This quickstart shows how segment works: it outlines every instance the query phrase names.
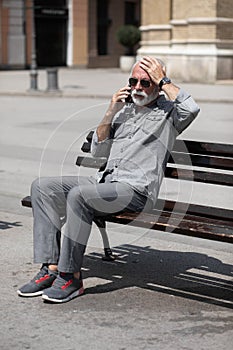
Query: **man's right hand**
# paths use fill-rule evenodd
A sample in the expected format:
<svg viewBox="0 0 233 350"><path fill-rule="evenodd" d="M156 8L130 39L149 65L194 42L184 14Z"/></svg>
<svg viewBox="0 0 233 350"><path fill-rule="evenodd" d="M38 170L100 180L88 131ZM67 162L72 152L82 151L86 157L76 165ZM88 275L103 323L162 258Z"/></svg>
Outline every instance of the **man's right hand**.
<svg viewBox="0 0 233 350"><path fill-rule="evenodd" d="M125 104L125 99L129 96L131 88L129 86L125 86L120 89L114 94L113 95L109 106L103 119L97 128L97 132L98 140L101 141L105 140L108 136L109 137L111 125L112 120L116 113L122 109Z"/></svg>
<svg viewBox="0 0 233 350"><path fill-rule="evenodd" d="M119 102L124 103L126 98L129 96L131 90L131 86L130 88L128 85L123 87L119 90L112 96L111 103L114 103ZM122 104L122 106L121 109L123 106Z"/></svg>

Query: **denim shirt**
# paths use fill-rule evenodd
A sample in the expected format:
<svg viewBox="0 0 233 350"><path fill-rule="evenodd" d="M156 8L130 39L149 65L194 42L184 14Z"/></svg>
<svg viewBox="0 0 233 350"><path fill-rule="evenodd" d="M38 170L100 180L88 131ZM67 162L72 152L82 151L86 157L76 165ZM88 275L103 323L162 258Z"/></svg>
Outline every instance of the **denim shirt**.
<svg viewBox="0 0 233 350"><path fill-rule="evenodd" d="M127 183L131 186L138 192L146 196L152 200L153 204L156 202L164 174L165 167L176 138L195 118L199 112L199 108L191 96L183 90L181 88L175 101L170 101L166 100L164 95L160 95L157 99L154 104L149 107L138 107L134 103L125 105L114 117L112 121L110 137L100 142L99 141L95 130L92 141L91 152L94 157L107 157L107 162L105 170L97 172L96 177L97 181L101 180L104 171L108 172L104 182L111 182L115 181Z"/></svg>

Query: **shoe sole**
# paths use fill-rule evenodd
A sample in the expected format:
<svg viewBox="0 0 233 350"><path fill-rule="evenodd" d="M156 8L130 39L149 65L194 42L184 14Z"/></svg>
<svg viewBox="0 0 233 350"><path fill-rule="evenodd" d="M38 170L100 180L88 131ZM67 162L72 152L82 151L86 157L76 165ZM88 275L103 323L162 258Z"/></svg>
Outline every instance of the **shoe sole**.
<svg viewBox="0 0 233 350"><path fill-rule="evenodd" d="M19 290L17 290L17 294L22 297L34 297L39 296L43 294L43 290L41 291L30 293L24 293Z"/></svg>
<svg viewBox="0 0 233 350"><path fill-rule="evenodd" d="M70 294L70 295L63 299L58 299L52 298L45 294L42 295L42 300L46 302L47 301L55 303L64 303L69 301L83 294L84 293L84 289L83 287L78 290Z"/></svg>

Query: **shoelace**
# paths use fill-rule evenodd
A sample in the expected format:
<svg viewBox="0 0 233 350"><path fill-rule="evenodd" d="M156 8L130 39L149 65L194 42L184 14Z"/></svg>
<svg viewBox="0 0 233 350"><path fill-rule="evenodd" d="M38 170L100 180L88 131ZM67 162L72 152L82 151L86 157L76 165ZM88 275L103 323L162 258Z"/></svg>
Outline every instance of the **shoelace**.
<svg viewBox="0 0 233 350"><path fill-rule="evenodd" d="M36 274L32 280L33 281L34 281L38 280L46 274L49 274L47 269L44 268L46 267L42 267L38 273L37 272L37 276Z"/></svg>
<svg viewBox="0 0 233 350"><path fill-rule="evenodd" d="M73 279L73 274L65 274L63 275L58 275L58 276L55 280L53 284L53 286L57 287L58 288L62 287L71 281L70 285L72 283Z"/></svg>

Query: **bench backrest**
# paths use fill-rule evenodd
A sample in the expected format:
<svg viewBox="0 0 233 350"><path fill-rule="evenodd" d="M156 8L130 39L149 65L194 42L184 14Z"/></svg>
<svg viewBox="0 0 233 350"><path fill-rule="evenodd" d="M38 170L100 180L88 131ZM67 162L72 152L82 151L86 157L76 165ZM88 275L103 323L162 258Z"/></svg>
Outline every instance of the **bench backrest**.
<svg viewBox="0 0 233 350"><path fill-rule="evenodd" d="M233 186L233 145L229 144L211 143L207 143L195 141L181 140L176 140L174 147L169 158L165 172L165 177L182 180L186 180L220 185L229 186ZM78 156L76 163L75 165L98 169L105 163L106 159L102 158L96 158L84 156ZM93 130L87 135L86 139L81 148L84 153L90 153L91 143L93 134Z"/></svg>

